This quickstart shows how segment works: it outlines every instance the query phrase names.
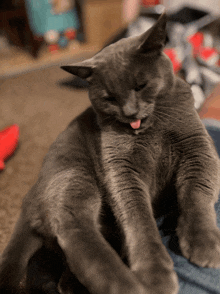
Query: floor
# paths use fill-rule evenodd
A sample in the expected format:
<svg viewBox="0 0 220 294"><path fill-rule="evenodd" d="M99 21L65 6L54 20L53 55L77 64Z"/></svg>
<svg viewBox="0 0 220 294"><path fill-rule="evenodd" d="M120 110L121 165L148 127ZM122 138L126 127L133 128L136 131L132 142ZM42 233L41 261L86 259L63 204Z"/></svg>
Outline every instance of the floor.
<svg viewBox="0 0 220 294"><path fill-rule="evenodd" d="M51 66L65 64L65 62L71 62L71 60L77 60L81 58L86 58L91 56L100 49L95 46L88 44L81 43L77 41L71 41L67 47L53 53L49 52L48 47L44 44L40 49L39 54L37 58L33 58L28 52L15 46L8 46L0 51L0 78L6 78L25 73L38 69L42 68L46 68Z"/></svg>
<svg viewBox="0 0 220 294"><path fill-rule="evenodd" d="M19 215L21 203L24 196L36 180L44 157L49 147L61 131L63 131L72 119L84 110L90 104L86 90L74 89L70 86L67 86L69 80L71 85L72 76L58 67L60 66L52 66L52 67L34 71L21 75L5 79L0 79L0 130L12 124L18 124L20 129L19 145L14 155L6 163L6 168L0 174L0 254L9 240L9 239L16 221Z"/></svg>

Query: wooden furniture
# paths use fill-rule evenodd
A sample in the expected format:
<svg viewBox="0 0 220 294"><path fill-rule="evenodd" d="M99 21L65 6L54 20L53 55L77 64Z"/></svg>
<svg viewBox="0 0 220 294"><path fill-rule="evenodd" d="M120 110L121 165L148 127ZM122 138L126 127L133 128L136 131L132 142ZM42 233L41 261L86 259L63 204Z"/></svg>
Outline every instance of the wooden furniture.
<svg viewBox="0 0 220 294"><path fill-rule="evenodd" d="M123 22L122 14L123 8L123 0L84 0L84 2L82 14L83 18L84 30L86 38L86 42L91 45L97 46L101 49L112 36L125 25Z"/></svg>
<svg viewBox="0 0 220 294"><path fill-rule="evenodd" d="M84 0L81 4L80 0L76 0L76 4L81 24L80 29L84 36L85 42L95 48L102 48L110 38L125 26L122 15L123 13L123 0ZM0 4L0 29L3 29L12 43L17 46L28 49L32 56L36 57L40 46L42 43L35 39L30 28L25 7L25 0L15 0L20 3L15 7L13 4L12 0L4 0Z"/></svg>
<svg viewBox="0 0 220 294"><path fill-rule="evenodd" d="M220 121L220 84L218 84L209 96L205 101L199 112L200 117L201 119L206 118L210 118L215 119Z"/></svg>
<svg viewBox="0 0 220 294"><path fill-rule="evenodd" d="M37 57L38 50L41 45L41 41L35 40L32 32L30 28L26 12L24 0L19 1L19 4L15 6L12 1L6 0L0 3L0 29L2 29L12 44L27 49L33 57Z"/></svg>

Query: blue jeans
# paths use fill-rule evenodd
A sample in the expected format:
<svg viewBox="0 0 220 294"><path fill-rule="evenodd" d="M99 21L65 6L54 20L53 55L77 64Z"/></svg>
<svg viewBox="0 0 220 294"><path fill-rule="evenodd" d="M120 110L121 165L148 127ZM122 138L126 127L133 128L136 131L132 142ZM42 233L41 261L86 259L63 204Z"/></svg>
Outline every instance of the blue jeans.
<svg viewBox="0 0 220 294"><path fill-rule="evenodd" d="M174 268L178 275L180 288L179 294L220 294L220 269L202 268L191 263L185 258L181 254L181 252L178 244L178 240L174 230L172 228L165 232L161 227L163 228L164 218L157 219L157 221L160 232L163 242L172 258L174 262ZM217 150L220 157L220 122L215 120L207 119L203 121L209 133L213 139ZM220 194L219 199L215 206L216 211L217 215L217 223L220 230Z"/></svg>

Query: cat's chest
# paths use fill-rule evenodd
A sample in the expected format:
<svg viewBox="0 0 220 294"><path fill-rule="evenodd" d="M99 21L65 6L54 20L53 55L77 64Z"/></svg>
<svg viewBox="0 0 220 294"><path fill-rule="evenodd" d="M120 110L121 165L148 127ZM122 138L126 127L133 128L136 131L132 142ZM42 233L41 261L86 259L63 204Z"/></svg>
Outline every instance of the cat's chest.
<svg viewBox="0 0 220 294"><path fill-rule="evenodd" d="M168 144L166 144L162 135L158 133L150 132L149 133L135 136L124 134L118 134L114 132L107 132L102 135L101 146L102 144L102 155L103 163L107 169L110 167L121 168L124 163L125 168L133 168L138 171L142 175L149 173L156 173L158 169L158 165L164 169L169 166L168 162L170 161L170 148Z"/></svg>

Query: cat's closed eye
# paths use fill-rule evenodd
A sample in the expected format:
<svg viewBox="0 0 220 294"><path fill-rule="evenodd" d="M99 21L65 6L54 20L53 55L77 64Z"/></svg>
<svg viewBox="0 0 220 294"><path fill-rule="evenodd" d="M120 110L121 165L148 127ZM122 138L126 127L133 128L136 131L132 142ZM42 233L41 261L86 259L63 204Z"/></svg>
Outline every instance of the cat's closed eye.
<svg viewBox="0 0 220 294"><path fill-rule="evenodd" d="M137 92L143 89L146 85L146 83L142 83L144 84L141 84L135 87L135 91Z"/></svg>
<svg viewBox="0 0 220 294"><path fill-rule="evenodd" d="M117 101L115 97L113 96L108 96L104 97L105 100L112 103L116 103Z"/></svg>

